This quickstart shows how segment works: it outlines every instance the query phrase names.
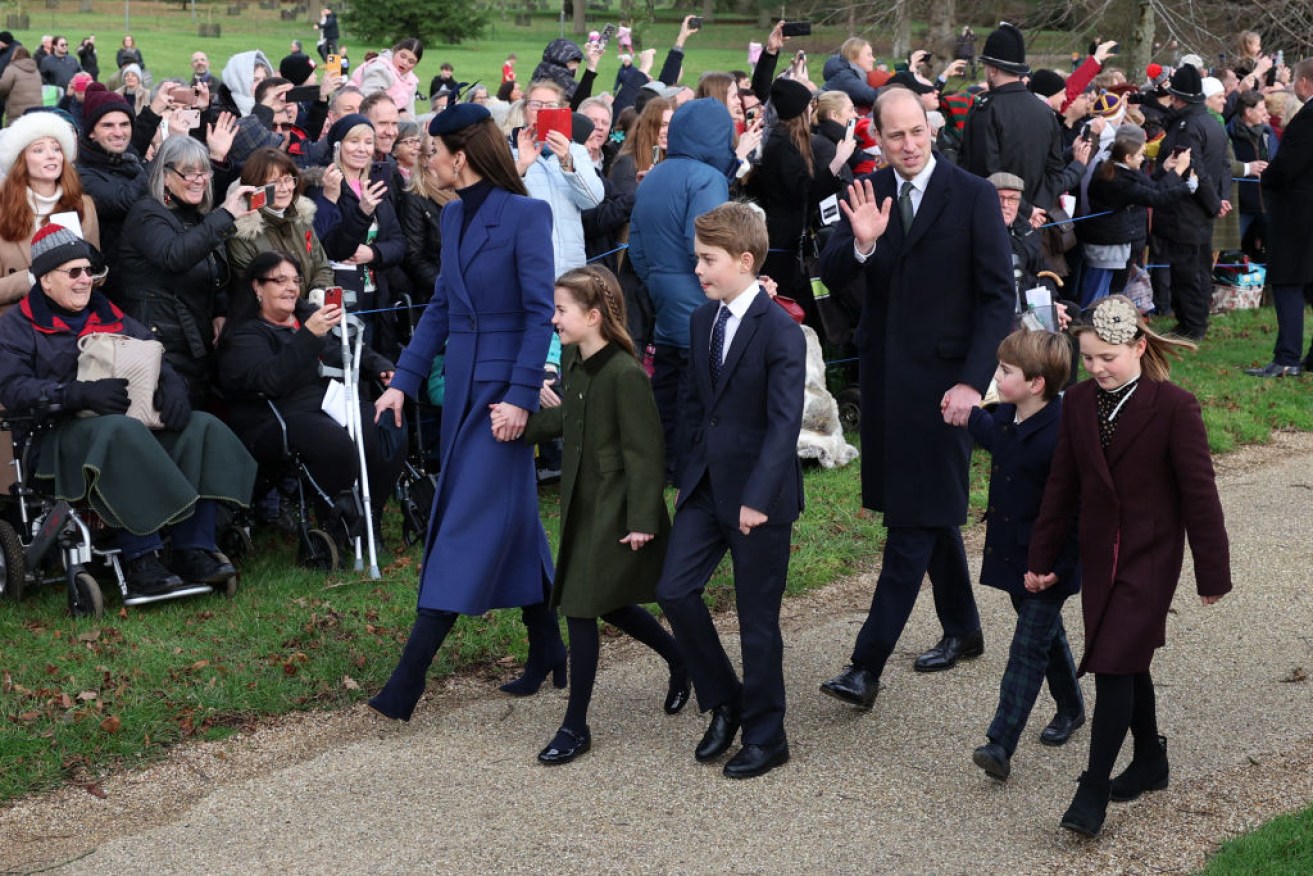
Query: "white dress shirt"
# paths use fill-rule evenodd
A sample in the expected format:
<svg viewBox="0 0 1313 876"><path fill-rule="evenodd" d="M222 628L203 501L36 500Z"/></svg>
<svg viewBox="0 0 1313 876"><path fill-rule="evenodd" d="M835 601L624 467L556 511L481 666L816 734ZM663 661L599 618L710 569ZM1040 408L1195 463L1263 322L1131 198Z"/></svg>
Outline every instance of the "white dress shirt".
<svg viewBox="0 0 1313 876"><path fill-rule="evenodd" d="M937 160L932 153L930 158L923 170L910 180L913 187L910 194L913 216L918 212L930 179L937 164ZM872 256L878 243L878 239L869 252L863 254L858 248L854 240L854 252L858 262L863 263ZM889 222L900 221L896 196L891 206ZM895 178L898 182L898 189L901 190L904 179L895 172Z"/></svg>
<svg viewBox="0 0 1313 876"><path fill-rule="evenodd" d="M757 296L761 291L760 285L755 282L728 304L722 303L720 307L729 309L730 313L725 325L725 334L721 357L721 365L725 361L737 330L743 318ZM715 320L713 319L712 333L714 334L714 326ZM711 340L709 335L708 344L710 349Z"/></svg>

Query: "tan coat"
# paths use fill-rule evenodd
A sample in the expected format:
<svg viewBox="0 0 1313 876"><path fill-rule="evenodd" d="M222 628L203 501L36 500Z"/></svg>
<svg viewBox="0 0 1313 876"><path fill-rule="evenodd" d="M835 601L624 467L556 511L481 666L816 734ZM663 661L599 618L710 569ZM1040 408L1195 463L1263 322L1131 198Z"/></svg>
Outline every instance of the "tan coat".
<svg viewBox="0 0 1313 876"><path fill-rule="evenodd" d="M15 120L31 107L43 106L42 81L34 59L28 58L9 62L0 78L0 100L5 101L5 115L8 121Z"/></svg>
<svg viewBox="0 0 1313 876"><path fill-rule="evenodd" d="M28 269L31 264L30 236L17 241L0 240L0 314L7 310L10 306L23 298L30 290L31 283L28 277ZM94 203L89 196L83 194L83 211L82 228L85 239L96 247L100 246L100 231Z"/></svg>

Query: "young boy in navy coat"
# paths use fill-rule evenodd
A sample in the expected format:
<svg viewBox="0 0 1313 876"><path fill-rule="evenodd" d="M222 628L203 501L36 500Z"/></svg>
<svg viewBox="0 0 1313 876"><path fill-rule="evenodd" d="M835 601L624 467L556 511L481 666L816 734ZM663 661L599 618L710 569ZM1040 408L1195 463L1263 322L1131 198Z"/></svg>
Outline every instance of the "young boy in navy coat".
<svg viewBox="0 0 1313 876"><path fill-rule="evenodd" d="M770 246L762 214L743 203L726 203L695 219L696 274L709 302L694 310L690 320L690 387L681 412L684 447L679 456L677 508L657 595L684 655L701 711L713 711L711 723L694 754L698 762L711 762L727 751L742 727L742 749L725 765L724 774L734 779L758 776L788 761L789 752L783 724L785 705L779 613L788 570L792 525L803 508L803 485L796 445L801 425L806 348L802 331L757 283L756 274ZM742 683L727 657L701 594L726 550L732 554L743 667Z"/></svg>
<svg viewBox="0 0 1313 876"><path fill-rule="evenodd" d="M1010 761L1045 678L1057 705L1057 715L1041 733L1041 743L1061 746L1085 720L1084 704L1061 617L1063 602L1081 588L1075 527L1056 568L1058 583L1036 594L1023 587L1032 525L1037 518L1058 436L1062 403L1058 395L1070 375L1071 345L1066 336L1050 332L1018 330L1005 338L999 346L995 378L1001 403L992 414L978 407L971 412L968 429L973 439L992 454L985 548L980 583L1008 591L1018 617L1007 666L1001 682L999 704L987 734L989 742L975 750L972 761L994 779L1005 781L1010 773Z"/></svg>

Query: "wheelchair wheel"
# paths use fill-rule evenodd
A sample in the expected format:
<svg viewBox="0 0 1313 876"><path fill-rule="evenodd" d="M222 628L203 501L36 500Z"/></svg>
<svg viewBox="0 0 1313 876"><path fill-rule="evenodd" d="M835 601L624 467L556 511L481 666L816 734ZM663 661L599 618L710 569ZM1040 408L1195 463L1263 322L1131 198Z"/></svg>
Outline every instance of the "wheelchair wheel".
<svg viewBox="0 0 1313 876"><path fill-rule="evenodd" d="M0 597L18 601L23 598L26 587L25 552L21 541L16 531L10 523L0 520Z"/></svg>
<svg viewBox="0 0 1313 876"><path fill-rule="evenodd" d="M302 565L311 569L326 571L331 571L338 568L339 557L337 545L331 536L321 530L312 528L306 531L303 536L299 552L299 560Z"/></svg>
<svg viewBox="0 0 1313 876"><path fill-rule="evenodd" d="M217 541L219 549L233 562L238 562L254 553L254 547L250 534L246 527L233 523L221 526L217 534Z"/></svg>
<svg viewBox="0 0 1313 876"><path fill-rule="evenodd" d="M70 614L74 617L101 617L104 609L104 599L99 583L90 573L83 571L78 571L74 577L73 588L69 595L69 606Z"/></svg>
<svg viewBox="0 0 1313 876"><path fill-rule="evenodd" d="M231 576L221 585L214 585L215 592L221 593L225 598L232 599L236 594L238 588L240 573ZM214 553L221 561L231 563L230 555L223 550L219 550Z"/></svg>
<svg viewBox="0 0 1313 876"><path fill-rule="evenodd" d="M839 410L839 418L842 429L846 433L859 431L861 419L861 397L860 388L855 386L849 386L839 392L836 399Z"/></svg>

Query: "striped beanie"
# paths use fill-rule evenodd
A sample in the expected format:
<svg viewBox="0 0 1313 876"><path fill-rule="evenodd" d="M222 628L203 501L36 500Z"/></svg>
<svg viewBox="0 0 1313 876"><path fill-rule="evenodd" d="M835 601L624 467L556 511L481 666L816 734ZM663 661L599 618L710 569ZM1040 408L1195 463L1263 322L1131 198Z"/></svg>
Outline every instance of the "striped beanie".
<svg viewBox="0 0 1313 876"><path fill-rule="evenodd" d="M91 258L91 247L81 238L65 227L51 223L40 229L31 239L31 264L29 269L33 276L38 279L61 265L79 258Z"/></svg>

